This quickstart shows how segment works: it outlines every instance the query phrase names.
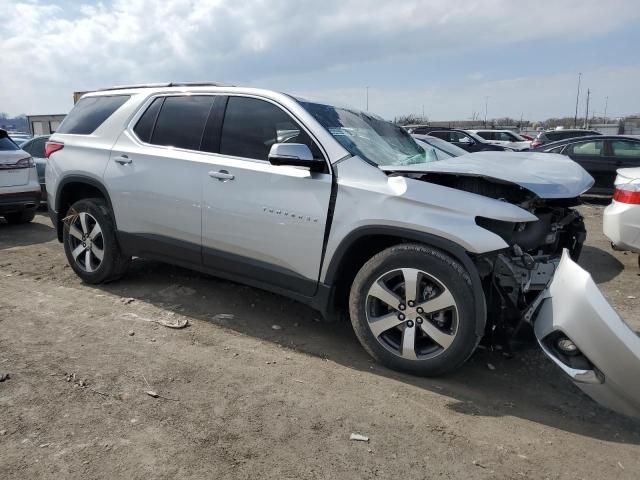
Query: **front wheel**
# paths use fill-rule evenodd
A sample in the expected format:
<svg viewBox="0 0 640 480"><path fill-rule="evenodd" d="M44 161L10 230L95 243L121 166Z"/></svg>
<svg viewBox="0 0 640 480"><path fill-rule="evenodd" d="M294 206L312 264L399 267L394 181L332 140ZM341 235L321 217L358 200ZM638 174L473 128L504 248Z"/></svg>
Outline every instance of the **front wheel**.
<svg viewBox="0 0 640 480"><path fill-rule="evenodd" d="M72 205L64 221L63 238L64 248L69 264L78 276L87 283L97 284L115 280L124 274L130 262L130 258L123 255L116 240L115 229L110 211L105 201L100 198L82 199Z"/></svg>
<svg viewBox="0 0 640 480"><path fill-rule="evenodd" d="M420 244L402 244L387 249L371 258L358 272L351 289L349 306L352 325L357 336L364 348L376 359L390 368L427 376L441 375L460 367L472 354L480 339L477 333L473 291L470 278L463 266L441 251Z"/></svg>

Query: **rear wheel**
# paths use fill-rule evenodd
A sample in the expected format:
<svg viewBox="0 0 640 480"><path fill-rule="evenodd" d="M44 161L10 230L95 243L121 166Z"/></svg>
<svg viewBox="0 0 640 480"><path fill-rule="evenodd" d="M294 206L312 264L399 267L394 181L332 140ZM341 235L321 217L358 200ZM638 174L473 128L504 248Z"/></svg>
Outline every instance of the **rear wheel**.
<svg viewBox="0 0 640 480"><path fill-rule="evenodd" d="M473 292L469 275L459 263L439 250L416 244L404 244L389 248L373 257L361 268L352 285L350 297L350 314L355 333L366 350L380 362L391 368L427 376L444 374L461 366L472 354L480 339L476 332L476 321Z"/></svg>
<svg viewBox="0 0 640 480"><path fill-rule="evenodd" d="M31 222L34 218L36 213L35 209L31 210L25 210L4 215L6 219L9 224L22 224Z"/></svg>
<svg viewBox="0 0 640 480"><path fill-rule="evenodd" d="M63 234L63 241L66 255L70 265L78 276L87 283L98 284L118 279L125 273L131 258L123 255L116 240L115 229L110 211L105 201L100 198L92 198L78 201L72 205L65 219Z"/></svg>

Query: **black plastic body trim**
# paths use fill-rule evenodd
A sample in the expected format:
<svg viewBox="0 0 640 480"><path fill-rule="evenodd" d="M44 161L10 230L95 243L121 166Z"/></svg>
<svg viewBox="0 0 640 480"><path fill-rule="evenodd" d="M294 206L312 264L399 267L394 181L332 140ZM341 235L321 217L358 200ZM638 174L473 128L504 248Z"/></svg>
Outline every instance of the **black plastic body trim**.
<svg viewBox="0 0 640 480"><path fill-rule="evenodd" d="M118 231L116 235L121 248L126 256L136 256L170 263L211 274L285 295L309 304L313 303L311 299L316 290L317 281L299 275L295 272L249 258L200 246L191 243L156 235L142 234L134 234Z"/></svg>
<svg viewBox="0 0 640 480"><path fill-rule="evenodd" d="M487 310L483 286L476 266L464 248L454 242L432 234L390 226L364 226L353 231L343 239L332 257L324 279L324 285L335 285L338 271L347 251L358 240L364 237L384 235L396 237L425 244L442 250L460 262L468 272L472 283L475 301L477 334L483 336L486 324Z"/></svg>
<svg viewBox="0 0 640 480"><path fill-rule="evenodd" d="M80 175L68 175L58 182L55 199L55 206L48 205L49 215L56 230L59 241L62 241L62 218L60 218L61 200L61 194L65 186L71 183L81 183L89 185L96 188L100 191L107 202L109 209L113 212L111 200L106 187L99 181L91 177ZM113 218L114 225L117 230L117 222L116 218Z"/></svg>

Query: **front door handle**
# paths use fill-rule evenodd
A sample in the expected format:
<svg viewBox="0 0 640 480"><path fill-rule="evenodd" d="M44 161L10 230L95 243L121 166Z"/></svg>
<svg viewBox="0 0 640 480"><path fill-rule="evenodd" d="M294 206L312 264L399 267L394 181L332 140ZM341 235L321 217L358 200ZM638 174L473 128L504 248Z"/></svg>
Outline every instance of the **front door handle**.
<svg viewBox="0 0 640 480"><path fill-rule="evenodd" d="M115 162L120 164L121 165L125 165L130 164L133 162L132 161L128 156L123 154L123 155L120 156L115 158L114 160Z"/></svg>
<svg viewBox="0 0 640 480"><path fill-rule="evenodd" d="M218 171L209 171L208 174L211 178L216 178L220 181L225 181L234 180L234 175L229 173L227 170L220 170Z"/></svg>

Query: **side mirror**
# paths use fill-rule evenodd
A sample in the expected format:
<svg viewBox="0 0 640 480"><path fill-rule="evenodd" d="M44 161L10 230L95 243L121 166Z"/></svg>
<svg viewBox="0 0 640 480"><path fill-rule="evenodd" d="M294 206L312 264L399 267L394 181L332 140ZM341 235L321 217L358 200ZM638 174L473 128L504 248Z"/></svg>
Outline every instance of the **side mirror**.
<svg viewBox="0 0 640 480"><path fill-rule="evenodd" d="M268 156L269 162L273 165L284 165L306 167L313 171L323 171L326 165L324 160L315 159L311 151L307 145L294 143L276 143L271 146Z"/></svg>

